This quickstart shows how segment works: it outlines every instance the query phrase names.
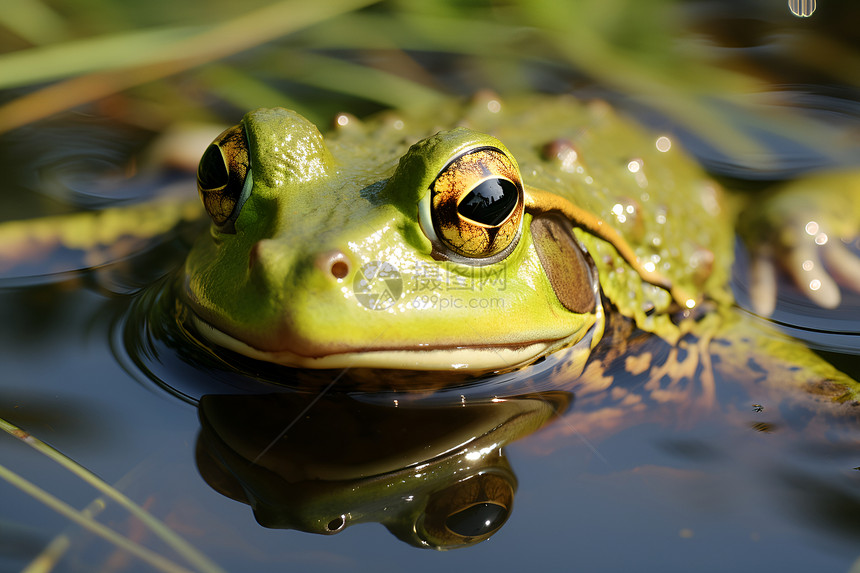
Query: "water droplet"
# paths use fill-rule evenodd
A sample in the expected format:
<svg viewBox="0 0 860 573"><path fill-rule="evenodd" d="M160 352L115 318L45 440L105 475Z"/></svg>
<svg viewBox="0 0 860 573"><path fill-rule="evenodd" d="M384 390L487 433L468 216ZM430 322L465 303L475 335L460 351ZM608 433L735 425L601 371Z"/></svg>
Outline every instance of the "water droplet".
<svg viewBox="0 0 860 573"><path fill-rule="evenodd" d="M818 291L821 287L821 281L817 279L813 279L809 284L809 289L813 291Z"/></svg>
<svg viewBox="0 0 860 573"><path fill-rule="evenodd" d="M487 109L492 113L498 113L501 109L501 103L497 100L493 99L487 102Z"/></svg>
<svg viewBox="0 0 860 573"><path fill-rule="evenodd" d="M805 230L808 235L813 236L818 232L819 226L817 222L813 221L809 221L805 226Z"/></svg>
<svg viewBox="0 0 860 573"><path fill-rule="evenodd" d="M642 166L642 161L637 159L638 160L632 160L628 163L627 168L631 173L638 173Z"/></svg>
<svg viewBox="0 0 860 573"><path fill-rule="evenodd" d="M656 141L656 148L661 152L666 152L670 149L672 144L670 138L664 136L660 136Z"/></svg>
<svg viewBox="0 0 860 573"><path fill-rule="evenodd" d="M814 12L816 8L816 0L788 0L788 4L789 8L794 15L798 17L810 17Z"/></svg>
<svg viewBox="0 0 860 573"><path fill-rule="evenodd" d="M827 234L822 232L817 235L816 235L814 240L817 245L822 245L826 244L828 240L828 236L826 235Z"/></svg>

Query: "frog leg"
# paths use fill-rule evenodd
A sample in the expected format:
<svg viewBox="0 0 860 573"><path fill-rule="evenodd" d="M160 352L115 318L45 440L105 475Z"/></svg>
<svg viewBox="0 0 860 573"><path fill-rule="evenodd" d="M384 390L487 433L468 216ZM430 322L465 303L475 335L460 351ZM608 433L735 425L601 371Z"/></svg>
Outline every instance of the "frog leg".
<svg viewBox="0 0 860 573"><path fill-rule="evenodd" d="M748 208L740 214L738 229L751 254L751 301L756 312L767 317L773 312L776 301L776 271L781 268L807 297L821 307L834 308L841 303L840 286L860 292L860 259L844 245L860 235L860 170L814 174L779 186L768 192L763 201L757 201L754 208Z"/></svg>
<svg viewBox="0 0 860 573"><path fill-rule="evenodd" d="M192 200L168 198L148 203L25 220L0 222L0 279L39 275L60 277L64 273L99 267L118 261L143 250L155 239L183 225L202 218L199 201L196 197Z"/></svg>
<svg viewBox="0 0 860 573"><path fill-rule="evenodd" d="M609 224L595 215L575 205L561 196L531 187L524 190L525 210L533 214L538 213L556 212L561 214L565 217L574 225L610 243L644 281L669 291L676 303L685 308L692 308L696 303L695 299L678 287L674 286L670 280L657 271L650 271L645 268L628 242Z"/></svg>
<svg viewBox="0 0 860 573"><path fill-rule="evenodd" d="M853 416L860 416L860 384L825 360L804 344L779 331L764 319L740 313L735 309L728 309L723 313L721 324L710 345L712 355L718 358L713 363L723 377L749 383L750 398L762 404L766 398L778 401L785 399L800 400L806 403L828 405L827 412L841 411Z"/></svg>

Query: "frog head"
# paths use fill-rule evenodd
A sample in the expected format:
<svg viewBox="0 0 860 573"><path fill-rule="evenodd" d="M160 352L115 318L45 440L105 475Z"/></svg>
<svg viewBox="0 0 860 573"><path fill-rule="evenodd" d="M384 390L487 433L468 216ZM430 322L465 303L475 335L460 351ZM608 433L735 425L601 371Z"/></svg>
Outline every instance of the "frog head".
<svg viewBox="0 0 860 573"><path fill-rule="evenodd" d="M596 271L559 209L541 209L508 148L495 137L463 127L413 139L395 122L347 128L327 142L314 125L293 111L277 108L250 112L239 125L225 131L205 151L198 170L198 192L212 220L211 231L196 242L185 265L184 293L198 331L210 341L253 358L300 368L335 368L354 367L481 372L507 370L529 363L559 348L579 344L587 350L601 337L603 316Z"/></svg>

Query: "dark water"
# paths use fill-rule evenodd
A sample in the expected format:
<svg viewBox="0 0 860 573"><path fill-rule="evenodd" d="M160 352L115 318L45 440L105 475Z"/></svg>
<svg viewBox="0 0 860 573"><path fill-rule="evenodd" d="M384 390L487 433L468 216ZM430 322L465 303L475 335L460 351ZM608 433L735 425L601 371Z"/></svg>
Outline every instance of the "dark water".
<svg viewBox="0 0 860 573"><path fill-rule="evenodd" d="M701 379L695 378L680 401L660 402L616 362L604 375L616 377L611 387L600 387L600 377L555 388L520 376L513 406L467 414L404 395L350 396L326 385L337 373L320 374L313 391L299 392L270 383L286 375L230 357L227 362L196 346L175 316L165 275L180 259L188 239L180 234L150 257L117 268L95 274L66 272L61 276L4 278L0 283L0 416L42 439L142 505L225 571L518 571L527 570L860 572L860 427L856 418L762 390L748 380L717 376L713 403L706 403ZM174 181L171 177L118 186L127 156L144 147L146 136L78 118L75 123L22 129L5 138L0 159L9 179L0 197L3 220L103 205L147 194ZM465 467L460 448L447 458L438 452L481 432L488 434L485 472L517 483L513 506L496 490L481 507L481 517L507 515L507 521L489 540L445 553L412 547L377 522L403 511L409 476L381 457L387 447L413 462L426 444L444 462L431 466L440 482L415 479L414 497L451 485L451 469ZM156 571L0 479L0 571L21 571L61 535L70 540L51 572ZM782 71L786 97L845 137L838 148L821 148L761 135L778 149L766 164L732 162L689 134L686 142L712 170L734 177L777 179L814 166L856 164L857 94L828 80L816 83L790 66ZM788 287L774 317L778 324L854 377L860 377L860 297L849 293L838 311L820 311ZM75 507L84 508L101 494L11 436L0 434L0 464ZM302 471L328 465L347 473L343 450L365 455L394 476L378 488L358 480L321 492L302 483ZM257 516L269 525L318 518L334 527L345 506L368 520L331 535L261 527L248 504L230 496L284 505ZM176 563L196 570L116 504L109 501L97 519ZM741 2L699 3L705 28L741 39L757 15L742 16ZM764 43L771 51L738 43L760 69L771 70L778 42ZM241 490L206 463L215 456L250 478ZM411 416L368 414L396 399L414 403ZM664 359L672 349L641 336L632 342ZM851 18L815 24L847 36L855 33ZM462 391L470 405L499 389L479 386ZM741 308L748 308L743 272L733 280ZM282 430L298 438L284 446L267 449ZM662 129L666 119L647 113L643 120ZM270 471L279 455L289 479ZM638 104L615 94L615 102L640 111ZM521 428L512 419L520 413L532 426ZM405 537L402 517L391 528ZM463 528L481 528L461 515ZM234 456L226 445L247 447ZM632 397L626 404L614 391Z"/></svg>
<svg viewBox="0 0 860 573"><path fill-rule="evenodd" d="M404 418L374 411L398 398L408 407L409 395L350 396L337 386L321 391L334 374L324 373L311 392L295 392L272 382L291 382L291 376L198 347L176 313L172 283L163 256L157 267L142 259L96 273L62 274L68 280L16 279L0 290L0 343L3 359L0 415L60 450L138 502L226 571L469 570L488 567L505 572L533 567L598 571L857 571L860 552L860 433L856 419L756 388L749 380L716 377L714 404L705 403L702 380L692 380L677 401L661 402L618 362L607 361L606 376L617 376L611 387L600 387L600 377L553 386L528 381L528 375L552 365L550 361L518 376L517 393L538 393L513 400L514 408L464 417L458 391L426 407L419 398ZM404 510L404 498L446 488L464 477L464 461L430 464L439 481L413 479L399 468L423 457L485 433L493 446L476 469L516 483L515 502L488 495L481 517L501 511L508 520L487 542L446 552L415 548L391 533L407 538L413 517L390 518ZM20 571L63 533L71 542L53 571L149 571L153 568L78 527L4 481L0 483L0 570ZM808 306L788 288L775 316L847 371L857 372L857 295L847 295L842 310L825 312ZM80 509L100 496L95 490L10 436L0 438L1 464ZM343 474L369 458L393 476L382 488L356 479L321 492L301 481L306 468L329 465ZM184 561L114 503L108 503L97 519L179 564ZM653 352L655 368L672 351L668 345L633 332L627 354ZM297 531L303 520L321 519L336 528L343 513L362 521L330 536ZM206 462L214 457L246 479L241 490ZM470 407L501 388L478 386L462 391ZM148 266L153 287L135 290L147 280L127 269ZM278 529L261 527L247 504L232 498L258 501L257 519ZM268 450L281 431L295 440ZM745 305L743 274L735 277L739 300ZM642 403L637 408L616 398L621 391ZM522 413L531 425L521 430L512 420ZM394 462L376 459L389 447ZM551 411L529 409L533 403L551 406ZM267 468L262 473L247 470L255 464ZM169 251L181 255L181 239ZM622 343L609 337L607 347Z"/></svg>
<svg viewBox="0 0 860 573"><path fill-rule="evenodd" d="M352 571L519 570L532 567L594 571L857 571L860 566L860 436L857 419L759 389L748 379L716 377L714 403L707 404L704 382L694 377L675 401L661 402L616 359L599 375L558 386L528 377L553 365L551 360L495 386L480 385L452 392L430 405L406 395L349 396L337 385L322 391L339 373L319 374L312 391L296 392L272 382L291 382L291 376L198 347L177 317L169 270L180 261L187 238L173 235L151 254L93 273L65 272L58 277L7 277L0 290L0 341L3 369L0 416L45 441L135 500L226 571ZM53 571L150 571L154 568L75 525L5 481L0 482L0 571L20 571L60 535L70 539ZM517 486L513 503L502 495L503 483L478 500L477 520L506 521L488 541L447 552L419 549L405 542L414 517L405 497L423 501L458 482L469 472L491 474ZM787 328L853 376L858 374L858 296L848 293L839 311L820 311L787 288L775 315ZM0 439L0 463L76 508L83 508L101 496L92 487L5 433ZM114 503L108 502L97 519L179 564L185 561ZM380 486L353 479L322 490L303 482L313 467L345 475L361 462L390 477ZM607 337L601 349L629 342L628 354L653 352L655 367L670 355L671 347L635 332L623 340ZM470 407L503 388L533 395L512 400L513 406L462 417L461 392ZM484 434L482 465L465 463L465 447L445 449ZM331 536L304 532L314 519L337 530L341 514L360 521ZM409 476L422 453L436 456L430 481ZM396 399L416 409L400 417L372 412ZM247 480L239 486L224 477L213 457ZM474 515L462 514L460 528L481 531ZM740 304L746 306L744 275L734 280ZM294 441L268 449L282 431ZM516 415L523 415L528 427L519 428ZM247 501L258 503L256 519ZM611 387L600 377L616 376Z"/></svg>
<svg viewBox="0 0 860 573"><path fill-rule="evenodd" d="M688 404L650 404L644 412L607 408L584 388L561 418L504 449L519 486L510 520L488 542L445 553L412 548L376 524L358 524L332 536L260 527L247 506L216 493L201 477L195 460L195 446L200 430L196 408L151 383L139 383L140 373L124 371L108 343L118 327L115 319L132 299L108 299L89 290L38 288L0 291L4 377L1 416L24 427L128 494L228 571L316 570L321 571L374 570L384 571L492 568L507 572L541 565L545 569L692 571L855 571L860 553L860 459L857 422L771 401L758 413L753 405L758 399L733 380L717 380L717 405L707 409ZM21 570L54 536L70 531L72 544L55 571L147 571L152 569L73 525L3 482L0 570ZM83 507L98 496L92 489L9 436L0 441L1 463L76 507ZM168 556L174 555L110 502L98 519ZM152 364L184 363L162 349L160 356L144 358ZM213 392L246 393L215 379Z"/></svg>

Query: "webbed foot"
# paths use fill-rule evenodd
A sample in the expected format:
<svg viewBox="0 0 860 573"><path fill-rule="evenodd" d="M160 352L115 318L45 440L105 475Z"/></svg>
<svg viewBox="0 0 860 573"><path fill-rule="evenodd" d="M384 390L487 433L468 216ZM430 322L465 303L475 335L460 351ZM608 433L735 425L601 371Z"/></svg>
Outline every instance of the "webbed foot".
<svg viewBox="0 0 860 573"><path fill-rule="evenodd" d="M748 246L751 257L750 280L750 293L753 309L760 315L768 316L773 313L777 298L777 271L781 268L811 301L824 308L836 308L841 302L841 287L860 292L860 256L845 246L860 236L860 171L818 174L784 184L769 194L764 200L748 207L742 214L740 220L740 231Z"/></svg>

